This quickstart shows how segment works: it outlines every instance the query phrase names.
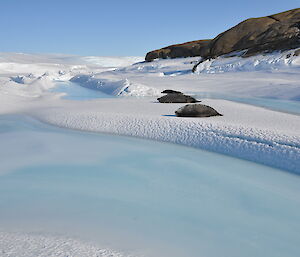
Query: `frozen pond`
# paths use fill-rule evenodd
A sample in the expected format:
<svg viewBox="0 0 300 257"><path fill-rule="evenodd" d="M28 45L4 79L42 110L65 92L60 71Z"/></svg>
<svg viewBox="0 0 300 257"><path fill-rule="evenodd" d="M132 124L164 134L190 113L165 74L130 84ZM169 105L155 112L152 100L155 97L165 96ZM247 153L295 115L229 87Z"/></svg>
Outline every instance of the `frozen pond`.
<svg viewBox="0 0 300 257"><path fill-rule="evenodd" d="M133 252L139 256L164 257L242 257L296 257L300 256L300 176L253 163L209 152L170 144L117 136L87 133L55 128L21 116L0 116L0 231L17 231L61 234L86 240L100 246L107 246L126 253Z"/></svg>
<svg viewBox="0 0 300 257"><path fill-rule="evenodd" d="M204 92L202 93L191 93L198 99L208 98L213 99L222 99L237 102L253 105L267 108L272 110L284 112L294 114L300 115L300 101L296 101L279 99L266 98L250 97L244 97L231 95L227 94L223 94L208 92Z"/></svg>

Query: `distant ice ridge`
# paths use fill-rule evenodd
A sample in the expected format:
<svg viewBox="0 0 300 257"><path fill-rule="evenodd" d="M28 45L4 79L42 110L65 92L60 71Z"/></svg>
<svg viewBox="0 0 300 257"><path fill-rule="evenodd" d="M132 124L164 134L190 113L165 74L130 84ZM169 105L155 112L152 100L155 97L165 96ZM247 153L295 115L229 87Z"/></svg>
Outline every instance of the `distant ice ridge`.
<svg viewBox="0 0 300 257"><path fill-rule="evenodd" d="M132 56L117 57L115 56L80 56L76 55L56 54L37 54L15 53L0 53L0 63L7 63L30 64L38 64L41 66L45 66L45 64L63 64L67 65L71 64L84 65L90 65L104 67L119 67L128 66L134 63L140 62L144 60L144 57Z"/></svg>
<svg viewBox="0 0 300 257"><path fill-rule="evenodd" d="M108 249L101 249L90 244L73 239L60 237L56 236L52 236L36 234L8 233L0 232L0 256L3 257L65 257L76 257L74 256L83 257L126 257L122 254ZM129 257L131 256L125 255Z"/></svg>
<svg viewBox="0 0 300 257"><path fill-rule="evenodd" d="M99 73L116 69L124 66L128 66L143 60L143 57L111 57L81 56L57 54L35 54L13 53L0 53L0 96L2 93L11 95L12 94L20 96L37 97L47 93L47 91L55 86L56 81L67 81L76 76L82 74L88 75L89 74ZM126 93L126 87L131 88L129 84L127 82L123 84L119 83L119 85ZM142 88L141 84L136 88ZM148 91L144 87L143 91ZM117 78L112 81L118 80Z"/></svg>
<svg viewBox="0 0 300 257"><path fill-rule="evenodd" d="M92 64L97 65L103 67L122 67L131 65L131 64L140 62L144 61L144 58L142 57L106 57L92 56L88 56L86 57L82 57L81 59L88 64Z"/></svg>
<svg viewBox="0 0 300 257"><path fill-rule="evenodd" d="M106 79L98 78L93 75L79 75L74 77L69 81L77 83L82 86L88 88L95 90L98 90L104 93L109 95L124 96L151 96L160 95L160 90L144 85L140 83L133 83L128 79L120 79L122 80L114 79Z"/></svg>
<svg viewBox="0 0 300 257"><path fill-rule="evenodd" d="M198 65L195 73L222 73L227 72L250 71L263 71L283 69L292 68L300 68L300 56L295 56L294 54L295 50L291 50L289 51L272 53L270 54L263 54L250 57L244 58L240 56L222 56L215 59L205 61Z"/></svg>

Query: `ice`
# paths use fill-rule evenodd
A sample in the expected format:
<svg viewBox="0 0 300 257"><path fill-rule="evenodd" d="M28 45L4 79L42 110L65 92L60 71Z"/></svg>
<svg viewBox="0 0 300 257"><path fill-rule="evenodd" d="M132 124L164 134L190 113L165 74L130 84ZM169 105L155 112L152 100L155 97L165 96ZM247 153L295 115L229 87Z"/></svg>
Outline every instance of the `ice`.
<svg viewBox="0 0 300 257"><path fill-rule="evenodd" d="M230 257L240 256L275 257L280 256L298 257L300 253L300 240L299 235L300 223L299 176L257 164L213 153L176 145L116 136L79 132L55 128L21 116L1 116L0 121L0 153L1 165L0 188L0 232L2 254L10 251L17 256L35 256L41 249L41 244L45 246L45 252L51 256L55 253L73 256L87 256L87 252L95 255L96 249L111 249L125 256L132 254L136 256L176 257L197 256L215 257L219 256ZM79 242L90 242L88 245ZM16 160L12 163L11 156Z"/></svg>
<svg viewBox="0 0 300 257"><path fill-rule="evenodd" d="M292 51L243 59L239 57L218 58L199 66L197 73L192 73L192 67L199 61L198 57L141 62L141 57L86 57L59 55L0 54L0 114L14 114L0 117L0 256L106 256L181 257L191 256L220 257L260 256L265 257L300 256L299 223L300 116L266 109L259 106L297 113L300 96L299 57L294 56ZM174 111L185 104L159 104L155 98L163 89L172 89L201 96L202 103L213 107L225 116L200 119L175 117ZM60 129L56 127L70 128L75 130Z"/></svg>
<svg viewBox="0 0 300 257"><path fill-rule="evenodd" d="M111 98L114 96L106 94L98 90L97 91L84 87L80 86L77 84L70 81L66 82L62 81L60 82L56 82L56 86L52 89L51 88L51 92L64 93L63 99L78 100L87 100L101 98Z"/></svg>
<svg viewBox="0 0 300 257"><path fill-rule="evenodd" d="M256 106L259 106L267 108L272 110L285 112L299 115L300 113L300 102L295 100L274 99L270 98L248 97L244 97L227 94L218 93L204 92L200 93L188 92L192 95L197 98L202 99L225 99L231 101L244 103Z"/></svg>

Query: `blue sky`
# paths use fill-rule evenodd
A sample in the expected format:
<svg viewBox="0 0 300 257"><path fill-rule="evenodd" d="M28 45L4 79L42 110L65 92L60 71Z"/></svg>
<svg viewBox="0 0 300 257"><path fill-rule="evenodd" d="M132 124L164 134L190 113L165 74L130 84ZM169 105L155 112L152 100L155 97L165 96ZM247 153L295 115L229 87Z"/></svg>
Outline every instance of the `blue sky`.
<svg viewBox="0 0 300 257"><path fill-rule="evenodd" d="M153 1L133 0L113 1L87 0L0 0L0 30L1 35L0 52L51 53L60 53L86 55L119 56L138 55L142 56L148 51L171 44L200 39L211 38L247 18L264 16L291 9L300 7L300 0L256 0L248 1L226 0L204 1L198 0L178 1L151 0Z"/></svg>

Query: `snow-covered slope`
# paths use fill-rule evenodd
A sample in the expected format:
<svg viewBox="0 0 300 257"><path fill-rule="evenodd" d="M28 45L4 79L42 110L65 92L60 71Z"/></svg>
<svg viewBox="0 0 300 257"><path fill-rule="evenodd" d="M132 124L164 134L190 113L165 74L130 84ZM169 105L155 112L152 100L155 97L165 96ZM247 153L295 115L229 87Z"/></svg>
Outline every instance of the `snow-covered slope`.
<svg viewBox="0 0 300 257"><path fill-rule="evenodd" d="M79 74L91 74L97 72L101 72L118 68L116 67L126 66L142 60L142 57L86 57L55 54L56 55L39 54L5 53L0 53L0 77L1 93L34 96L40 95L47 90L55 86L54 81L59 80L66 81Z"/></svg>
<svg viewBox="0 0 300 257"><path fill-rule="evenodd" d="M118 90L110 92L116 95L121 95L124 88L127 88L126 95L156 95L159 91L169 88L189 93L213 93L238 95L244 97L261 97L283 99L296 100L300 99L300 87L298 82L300 78L299 72L300 68L300 56L294 56L294 50L282 53L276 53L257 56L247 58L237 57L221 57L214 60L204 62L199 65L195 74L191 72L193 67L199 60L199 57L162 60L156 60L150 63L142 62L126 67L115 69L115 70L91 74L88 79L86 75L79 75L74 78L73 81L87 87L107 92L106 87L99 87L99 84L107 84L107 81L119 81L124 86L118 87L113 87ZM130 87L124 85L129 83Z"/></svg>
<svg viewBox="0 0 300 257"><path fill-rule="evenodd" d="M196 73L222 73L226 72L249 71L263 71L286 70L296 68L300 69L300 57L295 54L295 50L291 50L282 53L278 52L244 58L240 56L229 55L216 58L217 59L207 60L201 63L197 66Z"/></svg>

